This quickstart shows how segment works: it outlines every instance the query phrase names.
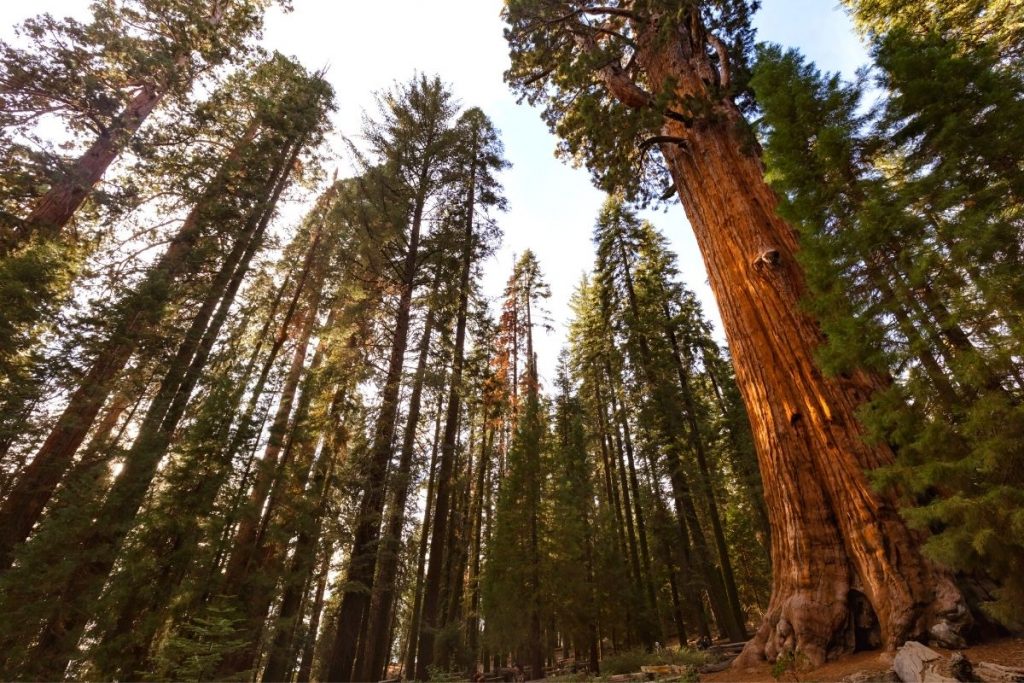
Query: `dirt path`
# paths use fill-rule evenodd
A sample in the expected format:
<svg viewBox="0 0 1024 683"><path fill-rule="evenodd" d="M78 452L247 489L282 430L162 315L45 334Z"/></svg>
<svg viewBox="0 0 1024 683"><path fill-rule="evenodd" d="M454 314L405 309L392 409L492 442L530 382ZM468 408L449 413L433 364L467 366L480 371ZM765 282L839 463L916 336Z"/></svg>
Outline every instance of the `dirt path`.
<svg viewBox="0 0 1024 683"><path fill-rule="evenodd" d="M856 672L873 672L882 673L891 668L891 655L874 651L864 651L829 663L817 669L798 673L786 672L776 680L786 683L826 683L838 681ZM973 646L962 651L971 662L990 662L1013 667L1024 667L1024 638L1005 638ZM730 669L712 674L701 675L700 681L710 683L775 683L776 679L771 674L771 667L766 663L753 668L742 670ZM948 656L952 651L935 648L939 652Z"/></svg>

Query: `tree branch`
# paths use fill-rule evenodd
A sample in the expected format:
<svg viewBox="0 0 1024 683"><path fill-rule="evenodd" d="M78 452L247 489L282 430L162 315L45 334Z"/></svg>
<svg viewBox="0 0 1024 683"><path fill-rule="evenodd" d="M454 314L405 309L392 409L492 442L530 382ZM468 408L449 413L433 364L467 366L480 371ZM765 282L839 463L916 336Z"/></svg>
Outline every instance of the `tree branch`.
<svg viewBox="0 0 1024 683"><path fill-rule="evenodd" d="M603 6L597 6L588 8L581 8L577 13L592 15L613 15L633 19L640 19L637 14L629 10L623 8Z"/></svg>
<svg viewBox="0 0 1024 683"><path fill-rule="evenodd" d="M533 75L522 81L521 86L528 86L550 75L555 70L556 66L554 65L546 69L545 69L538 73Z"/></svg>
<svg viewBox="0 0 1024 683"><path fill-rule="evenodd" d="M646 108L657 108L656 98L637 84L626 72L617 60L613 59L596 69L598 74L604 82L611 95L628 107L639 109ZM573 36L583 52L592 54L598 52L593 35L586 31L573 31ZM661 112L664 117L680 122L688 127L692 125L692 119L678 112L666 108Z"/></svg>
<svg viewBox="0 0 1024 683"><path fill-rule="evenodd" d="M723 41L717 36L709 32L707 35L707 41L713 47L717 54L719 61L718 67L719 71L720 86L723 90L727 90L730 86L731 80L729 65L729 57L727 48Z"/></svg>
<svg viewBox="0 0 1024 683"><path fill-rule="evenodd" d="M641 142L638 146L641 151L644 151L653 145L665 143L676 144L681 146L685 146L687 142L684 138L668 135L656 135L647 138Z"/></svg>

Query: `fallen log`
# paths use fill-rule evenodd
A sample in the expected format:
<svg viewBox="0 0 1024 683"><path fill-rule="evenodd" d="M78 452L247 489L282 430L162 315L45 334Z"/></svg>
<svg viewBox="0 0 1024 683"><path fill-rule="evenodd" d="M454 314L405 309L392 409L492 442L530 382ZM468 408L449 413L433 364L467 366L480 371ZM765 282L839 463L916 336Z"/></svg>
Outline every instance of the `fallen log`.
<svg viewBox="0 0 1024 683"><path fill-rule="evenodd" d="M662 674L667 674L665 675L684 673L686 668L678 665L670 664L665 665L647 665L641 666L641 672L645 673Z"/></svg>

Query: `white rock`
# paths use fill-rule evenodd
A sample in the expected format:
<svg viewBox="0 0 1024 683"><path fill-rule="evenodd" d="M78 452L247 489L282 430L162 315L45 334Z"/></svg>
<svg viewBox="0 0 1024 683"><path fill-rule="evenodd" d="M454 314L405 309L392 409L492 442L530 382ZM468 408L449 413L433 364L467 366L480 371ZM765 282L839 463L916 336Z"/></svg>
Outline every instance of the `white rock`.
<svg viewBox="0 0 1024 683"><path fill-rule="evenodd" d="M956 683L956 679L948 677L942 673L943 658L939 653L916 641L908 641L897 651L893 663L893 668L900 680L904 683Z"/></svg>

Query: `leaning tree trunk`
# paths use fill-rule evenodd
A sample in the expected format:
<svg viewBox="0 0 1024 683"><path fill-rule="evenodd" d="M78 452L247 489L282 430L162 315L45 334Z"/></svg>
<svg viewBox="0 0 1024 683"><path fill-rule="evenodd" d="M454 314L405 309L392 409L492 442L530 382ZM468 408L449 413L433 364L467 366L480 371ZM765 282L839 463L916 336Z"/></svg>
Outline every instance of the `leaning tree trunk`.
<svg viewBox="0 0 1024 683"><path fill-rule="evenodd" d="M120 612L113 630L102 637L104 645L131 634L131 647L122 650L117 662L117 668L106 673L121 678L140 678L162 622L152 616L161 612L173 598L185 577L200 542L202 519L210 512L236 452L250 431L244 427L251 423L265 383L280 350L287 338L305 280L304 276L300 278L296 293L276 335L268 335L274 340L254 389L254 398L242 414L237 432L229 439L228 431L232 423L231 416L240 412L243 390L248 386L265 338L276 319L285 292L291 284L291 272L280 286L271 305L271 311L256 337L259 341L251 354L238 382L238 387L230 394L226 420L217 431L230 443L207 457L202 468L191 468L187 479L163 492L162 497L176 500L175 509L179 517L187 520L187 524L175 523L151 532L150 548L175 548L173 553L161 552L153 574L133 578L133 586L120 601Z"/></svg>
<svg viewBox="0 0 1024 683"><path fill-rule="evenodd" d="M59 676L72 656L77 640L72 636L83 633L108 575L112 571L125 538L132 528L173 430L185 409L185 405L227 312L225 307L211 324L207 325L211 307L202 307L196 328L191 330L178 349L183 352L174 359L180 365L169 369L140 433L126 457L124 469L115 481L92 526L76 547L81 556L74 558L74 565L63 588L63 596L57 603L34 649L42 655L37 661L43 663L42 678ZM233 260L250 259L261 240L259 236L287 179L291 165L301 148L301 142L296 143L271 180L277 187L267 201L256 208L251 228L239 238L243 246L229 257ZM233 295L238 283L231 283L231 290L212 295L211 300ZM223 271L214 282L224 291ZM227 264L232 273L240 264Z"/></svg>
<svg viewBox="0 0 1024 683"><path fill-rule="evenodd" d="M126 301L122 317L104 348L86 374L30 464L25 467L0 509L0 572L10 567L15 548L27 538L91 427L97 415L113 388L115 378L128 362L140 342L160 321L176 282L194 273L202 263L191 254L202 236L208 214L234 175L238 173L239 157L255 136L258 129L255 120L243 137L227 156L217 175L207 187L161 257L148 272L145 279Z"/></svg>
<svg viewBox="0 0 1024 683"><path fill-rule="evenodd" d="M99 134L87 150L73 164L64 178L55 183L38 201L26 218L13 247L36 234L49 239L58 237L110 165L130 142L140 127L161 100L164 89L156 85L148 84L143 86L107 128Z"/></svg>
<svg viewBox="0 0 1024 683"><path fill-rule="evenodd" d="M241 585L259 549L261 519L273 509L267 507L275 481L279 474L279 464L291 428L297 424L293 414L293 408L302 377L306 371L305 361L313 332L316 326L318 310L322 294L322 282L318 276L312 283L305 306L299 313L299 329L291 362L283 384L275 416L268 434L268 442L258 468L248 500L244 507L232 545L232 551L226 567L222 583L224 592L232 595ZM314 239L314 249L319 239Z"/></svg>
<svg viewBox="0 0 1024 683"><path fill-rule="evenodd" d="M879 385L868 376L825 378L813 357L823 338L817 323L799 306L806 289L803 273L796 260L797 234L776 212L776 198L765 182L761 161L750 149L739 110L732 102L715 96L709 86L726 80L728 74L715 69L708 52L708 37L695 12L680 25L660 27L657 19L640 25L638 63L652 83L673 82L677 103L692 97L716 102L716 117L704 116L690 123L667 118L662 132L680 141L660 143L662 151L697 238L718 303L751 422L765 484L765 496L772 527L773 594L763 623L737 663L741 666L788 651L800 653L814 665L855 648L850 603L862 594L875 612L884 646L892 650L907 639L931 636L952 645L970 618L962 597L948 575L931 566L920 552L918 539L905 525L893 503L873 490L864 471L893 461L890 448L866 443L855 412ZM672 29L673 40L658 40L659 28Z"/></svg>

